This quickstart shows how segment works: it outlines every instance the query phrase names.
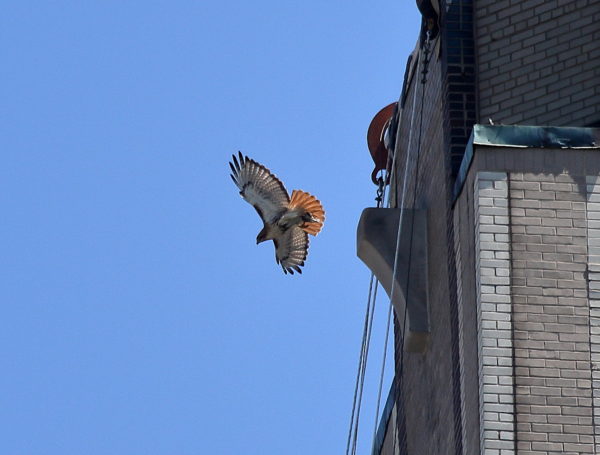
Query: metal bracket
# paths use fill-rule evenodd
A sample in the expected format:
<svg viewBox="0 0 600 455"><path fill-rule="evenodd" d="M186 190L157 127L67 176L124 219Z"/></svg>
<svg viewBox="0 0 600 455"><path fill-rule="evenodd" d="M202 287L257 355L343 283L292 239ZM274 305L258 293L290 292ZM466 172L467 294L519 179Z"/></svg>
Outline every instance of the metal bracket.
<svg viewBox="0 0 600 455"><path fill-rule="evenodd" d="M400 216L400 209L382 208L367 208L362 213L357 230L357 255L373 272L391 299L395 311L400 323L406 313L404 324L404 351L422 353L427 349L430 335L428 304L427 268L427 210L404 209L394 288L394 296L390 296L392 289L392 280L395 258L395 252ZM411 228L413 234L411 243Z"/></svg>

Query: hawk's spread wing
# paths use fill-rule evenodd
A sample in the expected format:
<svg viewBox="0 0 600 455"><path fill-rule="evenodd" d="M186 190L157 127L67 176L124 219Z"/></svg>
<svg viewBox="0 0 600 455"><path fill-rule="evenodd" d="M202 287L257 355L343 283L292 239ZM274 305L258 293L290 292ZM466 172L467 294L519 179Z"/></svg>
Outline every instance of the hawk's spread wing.
<svg viewBox="0 0 600 455"><path fill-rule="evenodd" d="M290 200L289 196L282 182L264 166L245 156L240 151L239 160L233 155L233 163L229 162L232 172L231 177L240 190L241 196L254 207L265 222L272 222L280 213L282 209L286 208Z"/></svg>
<svg viewBox="0 0 600 455"><path fill-rule="evenodd" d="M308 248L309 244L308 235L300 226L293 226L285 231L278 237L274 240L276 251L276 262L282 266L284 273L288 273L292 274L296 271L302 274L301 266L303 266L308 253Z"/></svg>

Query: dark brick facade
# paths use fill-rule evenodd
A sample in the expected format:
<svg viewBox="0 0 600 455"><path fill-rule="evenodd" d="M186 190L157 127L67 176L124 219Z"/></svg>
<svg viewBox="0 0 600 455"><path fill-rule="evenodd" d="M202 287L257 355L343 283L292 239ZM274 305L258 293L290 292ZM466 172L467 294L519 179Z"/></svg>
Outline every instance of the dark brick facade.
<svg viewBox="0 0 600 455"><path fill-rule="evenodd" d="M448 152L450 171L450 177L454 178L461 164L466 145L471 134L473 124L476 123L475 56L473 13L473 0L454 0L443 7L441 13L441 59L444 96L444 128L445 146Z"/></svg>
<svg viewBox="0 0 600 455"><path fill-rule="evenodd" d="M443 124L446 171L446 181L453 182L458 172L473 125L476 121L475 54L473 19L473 0L457 0L444 3L441 9L441 52L442 82L444 102L444 120ZM454 452L458 455L463 453L463 440L462 435L463 421L461 407L462 400L461 381L461 362L459 348L459 317L458 310L456 257L454 246L454 228L452 208L452 197L450 184L446 196L447 207L446 232L448 255L448 298L450 310L450 326L452 338L451 349L452 364L454 440Z"/></svg>
<svg viewBox="0 0 600 455"><path fill-rule="evenodd" d="M447 229L450 204L445 195L450 191L443 132L440 127L444 114L443 109L442 70L440 57L434 52L431 59L426 84L421 83L423 58L413 70L413 76L407 82L404 106L400 113L399 128L396 146L397 160L395 201L397 205L402 198L401 190L407 153L410 147L411 157L404 206L428 207L429 267L430 285L429 292L431 325L437 329L431 332L430 344L426 354L404 353L400 350L400 333L398 322L403 316L396 318L396 375L400 389L397 399L401 400L406 432L406 453L439 453L439 447L453 448L457 445L456 428L449 416L455 415L454 396L457 389L453 383L456 375L453 369L454 361L448 347L453 344L452 316L448 293L449 273L448 264ZM430 428L429 438L422 438L421 428ZM419 156L418 182L416 168L417 152ZM437 42L432 42L433 51ZM403 436L403 429L397 434Z"/></svg>

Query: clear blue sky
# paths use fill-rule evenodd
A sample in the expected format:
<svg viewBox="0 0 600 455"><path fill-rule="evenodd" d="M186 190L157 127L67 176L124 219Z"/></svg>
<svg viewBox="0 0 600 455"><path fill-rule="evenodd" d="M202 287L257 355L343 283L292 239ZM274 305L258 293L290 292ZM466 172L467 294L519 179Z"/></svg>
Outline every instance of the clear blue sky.
<svg viewBox="0 0 600 455"><path fill-rule="evenodd" d="M0 136L0 237L0 452L4 455L93 454L331 454L344 452L370 272L355 256L355 227L363 208L372 205L375 188L369 178L373 166L364 138L372 115L399 96L406 59L417 38L420 18L413 1L331 2L237 1L49 1L4 3L0 21L1 71ZM276 172L289 189L300 188L319 196L327 212L326 228L313 242L303 276L285 276L275 263L272 244L254 245L261 223L254 210L241 199L229 177L228 160L239 149ZM373 399L381 356L382 330L379 321L366 393L361 447L366 454L373 428Z"/></svg>

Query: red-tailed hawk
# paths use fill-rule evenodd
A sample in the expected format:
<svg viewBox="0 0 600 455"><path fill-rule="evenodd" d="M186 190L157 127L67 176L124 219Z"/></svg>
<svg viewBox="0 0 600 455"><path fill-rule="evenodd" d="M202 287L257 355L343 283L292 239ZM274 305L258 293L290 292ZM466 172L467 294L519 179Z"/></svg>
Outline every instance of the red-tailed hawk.
<svg viewBox="0 0 600 455"><path fill-rule="evenodd" d="M255 208L262 219L264 226L257 236L257 244L267 240L273 240L275 246L276 262L281 265L284 272L292 274L296 271L302 273L301 269L307 256L309 243L308 234L316 236L322 228L325 219L322 205L315 197L303 191L293 190L290 198L282 182L264 166L245 156L240 151L239 159L233 154L233 162L229 162L232 172L231 177L240 190L240 195Z"/></svg>

